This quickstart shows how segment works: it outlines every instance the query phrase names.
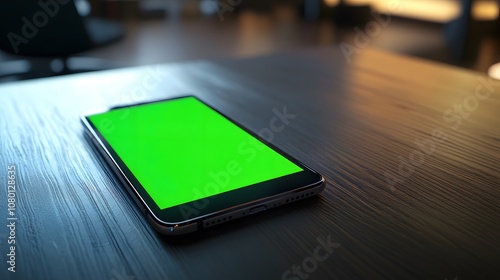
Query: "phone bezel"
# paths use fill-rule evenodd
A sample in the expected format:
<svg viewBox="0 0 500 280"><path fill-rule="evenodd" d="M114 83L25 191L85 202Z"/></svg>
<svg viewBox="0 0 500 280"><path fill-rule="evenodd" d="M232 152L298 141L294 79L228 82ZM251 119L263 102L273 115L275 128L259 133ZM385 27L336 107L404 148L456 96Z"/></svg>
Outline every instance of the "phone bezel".
<svg viewBox="0 0 500 280"><path fill-rule="evenodd" d="M193 95L181 96L115 107L84 114L81 118L87 132L106 159L120 178L128 187L130 192L143 211L159 224L165 226L177 227L184 226L217 214L240 208L242 209L250 205L258 204L259 202L282 196L299 191L303 191L323 185L324 179L321 175L261 137L230 117L222 113L203 100ZM299 166L304 171L262 182L183 204L164 209L160 209L144 188L95 126L87 117L121 108L129 108L161 102L165 102L188 97L194 97L207 106L295 164ZM198 212L191 216L186 216L186 210Z"/></svg>

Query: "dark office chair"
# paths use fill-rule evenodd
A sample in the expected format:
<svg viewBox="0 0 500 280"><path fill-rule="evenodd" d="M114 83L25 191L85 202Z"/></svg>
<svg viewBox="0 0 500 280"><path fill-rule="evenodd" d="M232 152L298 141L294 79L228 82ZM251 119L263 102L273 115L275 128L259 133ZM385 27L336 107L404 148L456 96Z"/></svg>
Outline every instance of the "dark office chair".
<svg viewBox="0 0 500 280"><path fill-rule="evenodd" d="M108 20L80 16L73 0L24 0L20 1L4 1L0 10L0 49L8 53L24 57L26 60L0 63L0 79L14 76L18 79L25 79L113 68L95 59L86 59L80 58L80 63L70 63L72 55L117 41L124 36L124 30L120 25ZM22 65L29 67L17 67Z"/></svg>

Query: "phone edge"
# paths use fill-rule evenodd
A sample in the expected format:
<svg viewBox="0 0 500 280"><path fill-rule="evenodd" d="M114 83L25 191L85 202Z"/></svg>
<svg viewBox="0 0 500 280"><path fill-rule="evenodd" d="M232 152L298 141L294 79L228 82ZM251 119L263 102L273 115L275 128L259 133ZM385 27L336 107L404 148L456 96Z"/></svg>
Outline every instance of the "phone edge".
<svg viewBox="0 0 500 280"><path fill-rule="evenodd" d="M107 109L95 110L81 114L80 119L84 126L87 138L89 139L102 157L111 168L122 185L125 185L127 192L132 198L134 202L139 208L153 228L160 233L167 235L182 235L204 229L205 220L211 222L216 219L234 214L242 216L235 219L245 216L247 212L251 215L257 213L250 213L252 209L259 207L265 204L265 210L258 212L263 212L295 201L300 200L317 195L324 190L326 183L325 178L305 164L301 162L305 167L314 172L320 176L320 180L305 186L283 193L253 201L240 205L218 211L212 216L202 216L180 223L169 223L159 219L141 198L140 194L136 193L135 188L109 153L99 138L92 129L87 116L89 115L107 111L114 108L133 106L161 101L166 99L143 102L137 104L109 107ZM247 131L246 127L227 116L192 94L186 94L167 99L173 99L189 97L193 96L229 120ZM299 199L294 199L288 202L287 200L294 198L294 196L313 192L312 194ZM268 207L273 202L278 202L278 206ZM274 149L279 149L270 143L265 143ZM227 220L216 224L221 224L229 221ZM279 201L286 201L284 203Z"/></svg>

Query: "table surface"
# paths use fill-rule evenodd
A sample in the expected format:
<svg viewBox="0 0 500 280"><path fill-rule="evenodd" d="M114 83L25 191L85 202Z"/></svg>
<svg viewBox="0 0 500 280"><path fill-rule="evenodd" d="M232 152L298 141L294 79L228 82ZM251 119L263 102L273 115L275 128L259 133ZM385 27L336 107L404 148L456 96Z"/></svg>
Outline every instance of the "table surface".
<svg viewBox="0 0 500 280"><path fill-rule="evenodd" d="M372 279L500 279L500 124L500 84L478 73L365 48L348 63L339 48L331 47L239 60L202 61L125 69L5 84L0 86L0 186L0 221L0 279ZM84 136L79 117L82 112L100 107L171 97L191 92L254 131L269 127L277 109L295 115L283 131L274 133L271 142L326 176L327 186L321 195L180 238L159 236L150 226L116 178ZM7 171L9 164L16 167L15 243L16 273L8 272L9 237L7 199Z"/></svg>

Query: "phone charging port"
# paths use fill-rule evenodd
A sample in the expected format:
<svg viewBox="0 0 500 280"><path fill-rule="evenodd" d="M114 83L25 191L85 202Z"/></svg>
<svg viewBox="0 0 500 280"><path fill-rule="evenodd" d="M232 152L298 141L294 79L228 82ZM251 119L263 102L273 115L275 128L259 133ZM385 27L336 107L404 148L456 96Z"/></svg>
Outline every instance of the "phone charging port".
<svg viewBox="0 0 500 280"><path fill-rule="evenodd" d="M261 212L267 209L268 208L264 205L261 205L250 209L250 214L254 214L260 212Z"/></svg>

